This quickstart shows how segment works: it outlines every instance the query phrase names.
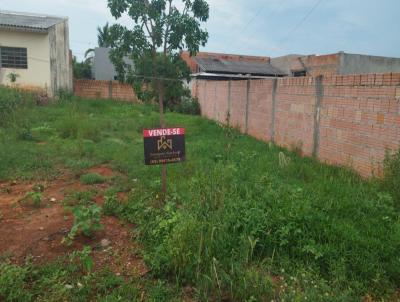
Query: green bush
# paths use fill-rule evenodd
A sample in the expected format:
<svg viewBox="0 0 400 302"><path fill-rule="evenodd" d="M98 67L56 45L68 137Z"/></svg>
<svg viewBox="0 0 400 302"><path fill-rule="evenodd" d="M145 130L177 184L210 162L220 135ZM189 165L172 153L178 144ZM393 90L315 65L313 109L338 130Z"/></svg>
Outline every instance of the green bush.
<svg viewBox="0 0 400 302"><path fill-rule="evenodd" d="M86 174L85 174L80 177L80 181L85 184L89 185L98 184L104 183L106 180L106 178L96 173L88 173Z"/></svg>
<svg viewBox="0 0 400 302"><path fill-rule="evenodd" d="M384 173L383 184L385 189L390 192L396 205L399 210L400 208L400 149L397 153L393 154L387 154L384 163Z"/></svg>
<svg viewBox="0 0 400 302"><path fill-rule="evenodd" d="M172 107L172 111L174 111L178 113L194 115L200 115L201 113L200 105L197 98L185 97L183 97L180 103Z"/></svg>

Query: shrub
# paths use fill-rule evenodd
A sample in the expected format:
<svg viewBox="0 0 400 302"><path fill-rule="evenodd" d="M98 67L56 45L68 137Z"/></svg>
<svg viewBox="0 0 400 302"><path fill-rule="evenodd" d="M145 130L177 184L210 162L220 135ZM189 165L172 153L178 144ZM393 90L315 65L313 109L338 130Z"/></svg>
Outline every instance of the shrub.
<svg viewBox="0 0 400 302"><path fill-rule="evenodd" d="M94 231L102 229L102 226L100 222L101 218L101 208L94 204L89 206L79 205L75 206L72 211L74 216L74 223L67 237L64 241L68 244L71 244L77 234L81 232L86 236L91 237Z"/></svg>
<svg viewBox="0 0 400 302"><path fill-rule="evenodd" d="M173 109L172 110L179 113L186 114L195 115L199 115L201 114L201 110L200 105L197 98L183 97L180 103L171 108Z"/></svg>
<svg viewBox="0 0 400 302"><path fill-rule="evenodd" d="M106 180L106 178L96 173L88 173L86 174L85 174L80 177L80 181L85 184L89 185L98 184L104 183Z"/></svg>

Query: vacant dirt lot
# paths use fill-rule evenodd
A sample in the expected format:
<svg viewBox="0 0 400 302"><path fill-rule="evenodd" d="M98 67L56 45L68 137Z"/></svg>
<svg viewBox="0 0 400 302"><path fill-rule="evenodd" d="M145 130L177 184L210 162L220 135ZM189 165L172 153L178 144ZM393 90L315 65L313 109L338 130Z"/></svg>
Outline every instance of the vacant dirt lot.
<svg viewBox="0 0 400 302"><path fill-rule="evenodd" d="M101 221L103 229L97 232L90 238L79 235L70 246L62 242L63 238L67 235L73 224L73 215L64 206L65 199L72 193L94 190L96 194L92 199L101 206L103 202L103 194L109 186L107 183L94 185L87 185L83 184L67 170L60 170L60 175L55 181L41 182L0 182L0 209L2 216L0 227L0 257L8 258L15 263L22 264L29 257L36 263L45 263L89 245L92 249L95 269L108 266L117 274L128 276L139 276L146 273L147 269L138 253L138 245L133 241L132 234L134 226L121 223L116 217L103 217ZM88 170L87 173L96 173L106 178L112 177L118 174L105 166L100 166ZM37 189L41 190L41 199L40 206L34 206L27 196L32 192ZM125 193L121 192L117 195L122 199L126 198Z"/></svg>

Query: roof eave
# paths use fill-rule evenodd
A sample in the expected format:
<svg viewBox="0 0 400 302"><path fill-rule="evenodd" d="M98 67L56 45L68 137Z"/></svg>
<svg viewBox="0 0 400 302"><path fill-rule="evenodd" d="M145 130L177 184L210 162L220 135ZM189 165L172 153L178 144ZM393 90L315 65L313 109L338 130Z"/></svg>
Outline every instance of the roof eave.
<svg viewBox="0 0 400 302"><path fill-rule="evenodd" d="M43 28L30 27L20 26L4 25L0 24L0 29L8 31L16 31L25 32L44 33L48 33L49 29Z"/></svg>

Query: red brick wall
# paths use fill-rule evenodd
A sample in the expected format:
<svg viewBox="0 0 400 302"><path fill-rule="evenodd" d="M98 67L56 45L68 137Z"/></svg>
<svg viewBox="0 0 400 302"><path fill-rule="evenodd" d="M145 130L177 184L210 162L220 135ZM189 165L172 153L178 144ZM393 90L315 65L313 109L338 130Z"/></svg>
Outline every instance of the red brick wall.
<svg viewBox="0 0 400 302"><path fill-rule="evenodd" d="M135 94L131 85L120 83L116 81L109 82L111 81L88 80L74 79L74 95L85 98L115 99L127 101L137 102L138 100Z"/></svg>
<svg viewBox="0 0 400 302"><path fill-rule="evenodd" d="M319 158L326 163L348 165L359 171L361 175L368 176L372 174L380 175L383 161L386 150L397 150L400 146L400 74L372 74L368 75L331 76L324 79L324 94L321 113Z"/></svg>
<svg viewBox="0 0 400 302"><path fill-rule="evenodd" d="M315 77L254 80L250 81L250 90L247 94L247 81L231 81L231 106L229 111L229 81L215 81L197 80L192 91L199 98L203 116L225 123L228 112L230 112L230 124L246 132L246 105L248 100L248 117L247 130L250 135L265 141L270 141L274 123L275 134L274 139L276 144L289 148L300 148L303 154L309 156L314 153L321 161L337 165L351 166L363 176L381 175L383 161L386 151L397 151L400 147L400 74L368 74L370 75L325 76L319 86ZM277 81L275 99L275 118L273 122L273 81Z"/></svg>
<svg viewBox="0 0 400 302"><path fill-rule="evenodd" d="M250 82L250 93L248 110L248 133L253 136L259 139L268 141L271 140L271 134L269 130L272 126L272 97L273 81L255 80Z"/></svg>
<svg viewBox="0 0 400 302"><path fill-rule="evenodd" d="M303 77L299 78L286 78L278 81L277 95L276 100L275 137L275 141L278 145L289 148L297 148L301 147L303 154L308 156L312 155L313 145L315 104L316 100L315 91L315 82L313 78Z"/></svg>

